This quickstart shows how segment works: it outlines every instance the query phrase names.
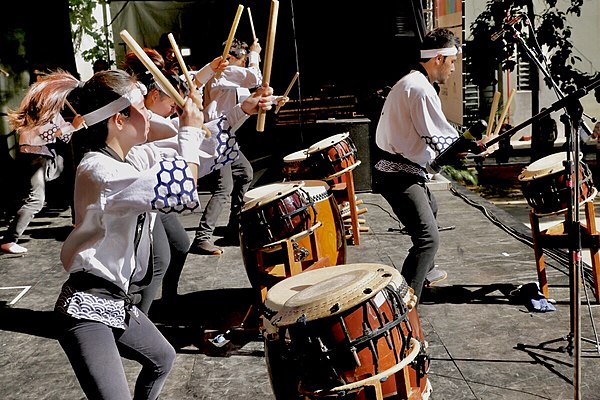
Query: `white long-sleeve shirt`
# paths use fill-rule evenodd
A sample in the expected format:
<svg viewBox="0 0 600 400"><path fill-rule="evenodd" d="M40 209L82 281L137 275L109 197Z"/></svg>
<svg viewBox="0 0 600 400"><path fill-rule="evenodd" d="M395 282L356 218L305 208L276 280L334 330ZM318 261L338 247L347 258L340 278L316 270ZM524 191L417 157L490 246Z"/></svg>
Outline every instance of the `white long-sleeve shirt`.
<svg viewBox="0 0 600 400"><path fill-rule="evenodd" d="M61 259L66 271L72 273L83 271L102 278L116 285L127 294L130 283L140 281L147 272L150 252L151 232L156 212L181 212L193 210L199 207L196 185L187 163L173 151L173 158L166 158L164 148L159 153L154 146L143 145L132 148L127 163L99 152L90 152L85 155L78 167L75 182L75 228L65 241L61 251ZM141 214L145 218L136 242L136 231Z"/></svg>
<svg viewBox="0 0 600 400"><path fill-rule="evenodd" d="M57 138L66 143L70 141L72 135L76 130L72 124L64 120L61 114L57 113L51 121L42 125L26 126L18 130L19 136L19 143L22 152L39 154L54 157L54 154L48 149L47 145L56 142ZM60 135L56 135L60 130Z"/></svg>
<svg viewBox="0 0 600 400"><path fill-rule="evenodd" d="M210 121L218 118L233 108L236 104L240 103L250 95L250 89L259 87L262 83L262 72L255 66L259 64L251 59L258 56L255 52L250 52L249 56L251 60L248 67L243 67L232 65L227 66L221 73L219 77L214 77L208 82L204 88L204 104L205 120Z"/></svg>
<svg viewBox="0 0 600 400"><path fill-rule="evenodd" d="M423 168L459 137L458 133L448 122L443 112L440 99L435 89L426 76L421 71L413 70L398 81L388 95L384 104L376 132L376 143L379 148L391 154L398 154ZM378 163L375 167L386 172L395 169L388 164L384 165Z"/></svg>
<svg viewBox="0 0 600 400"><path fill-rule="evenodd" d="M239 157L239 148L235 133L249 117L241 108L240 104L236 104L232 109L228 110L225 114L214 120L208 121L205 125L211 133L210 138L204 135L200 144L199 159L199 168L198 175L201 177L234 161ZM170 148L180 153L179 144L177 138L177 131L179 128L179 122L178 118L172 119L165 118L153 113L150 121L151 129L159 129L164 132L170 131L171 137L153 142L157 146L161 148Z"/></svg>

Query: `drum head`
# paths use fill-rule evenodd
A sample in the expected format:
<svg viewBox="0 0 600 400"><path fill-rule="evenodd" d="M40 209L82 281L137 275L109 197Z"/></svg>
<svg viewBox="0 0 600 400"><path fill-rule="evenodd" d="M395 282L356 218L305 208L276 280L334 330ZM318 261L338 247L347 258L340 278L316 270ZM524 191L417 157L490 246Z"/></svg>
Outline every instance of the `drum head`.
<svg viewBox="0 0 600 400"><path fill-rule="evenodd" d="M551 175L565 170L563 163L567 158L567 154L564 152L559 152L547 156L535 161L525 168L519 176L518 179L521 181L530 181L545 176ZM580 159L582 158L582 154L580 154Z"/></svg>
<svg viewBox="0 0 600 400"><path fill-rule="evenodd" d="M280 182L261 186L248 191L244 196L244 200L245 204L242 208L242 212L252 209L271 202L286 196L304 186L304 182L300 181L294 183Z"/></svg>
<svg viewBox="0 0 600 400"><path fill-rule="evenodd" d="M347 132L345 133L337 134L324 139L314 144L308 148L308 154L312 154L321 151L330 147L342 141L349 137L349 133Z"/></svg>
<svg viewBox="0 0 600 400"><path fill-rule="evenodd" d="M408 289L403 278L395 268L386 265L362 263L336 266L303 272L279 282L268 291L265 306L270 309L279 307L280 309L269 322L278 328L295 324L300 320L311 321L336 315L364 302L375 296L385 287L394 281L400 290L408 293ZM401 297L407 297L402 292Z"/></svg>
<svg viewBox="0 0 600 400"><path fill-rule="evenodd" d="M307 159L308 157L308 149L304 149L292 153L288 155L283 158L283 161L287 163L302 161Z"/></svg>
<svg viewBox="0 0 600 400"><path fill-rule="evenodd" d="M304 183L303 189L309 194L313 202L318 202L328 198L329 194L329 190L330 186L324 181L316 180L305 180L301 181L290 181L286 183L295 184L300 184Z"/></svg>

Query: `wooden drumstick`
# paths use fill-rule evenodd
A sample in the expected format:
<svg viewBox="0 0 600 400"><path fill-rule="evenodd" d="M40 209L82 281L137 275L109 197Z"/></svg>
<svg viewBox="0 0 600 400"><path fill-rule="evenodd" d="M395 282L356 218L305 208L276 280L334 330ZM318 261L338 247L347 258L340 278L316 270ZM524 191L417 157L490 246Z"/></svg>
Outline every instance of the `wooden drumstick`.
<svg viewBox="0 0 600 400"><path fill-rule="evenodd" d="M121 37L142 62L145 66L152 74L155 80L159 82L164 89L169 93L166 93L175 100L179 107L183 108L185 102L180 94L172 85L139 45L128 32L127 30L123 30L119 33Z"/></svg>
<svg viewBox="0 0 600 400"><path fill-rule="evenodd" d="M247 9L250 25L254 42L258 41L257 40L257 38L255 30L252 16L251 11L249 6Z"/></svg>
<svg viewBox="0 0 600 400"><path fill-rule="evenodd" d="M270 83L271 73L271 69L275 40L279 2L278 0L272 0L271 3L270 16L265 53L265 58L263 68L263 82ZM266 119L266 113L263 109L259 109L258 113L256 130L263 133Z"/></svg>
<svg viewBox="0 0 600 400"><path fill-rule="evenodd" d="M497 136L499 133L502 127L504 121L508 113L509 108L515 93L517 89L513 88L505 105L499 120L498 121L495 131L493 136Z"/></svg>
<svg viewBox="0 0 600 400"><path fill-rule="evenodd" d="M65 100L65 103L68 107L75 115L79 115L72 106L68 100ZM82 124L85 129L88 129L88 127L84 119L84 122Z"/></svg>
<svg viewBox="0 0 600 400"><path fill-rule="evenodd" d="M293 78L285 92L283 96L283 97L287 97L297 79L298 79L299 75L299 72L296 72ZM280 105L277 105L276 110L275 108L274 114L277 114L281 107Z"/></svg>
<svg viewBox="0 0 600 400"><path fill-rule="evenodd" d="M169 32L168 37L177 59L181 67L182 71L189 86L190 90L195 90L196 86L191 76L183 58L183 56L177 44L173 34Z"/></svg>
<svg viewBox="0 0 600 400"><path fill-rule="evenodd" d="M170 42L180 65L183 73L188 84L190 92L198 89L188 70L182 55L174 37L172 33L169 33L168 36ZM201 103L197 105L201 112L203 109L203 104ZM208 133L208 129L204 129Z"/></svg>
<svg viewBox="0 0 600 400"><path fill-rule="evenodd" d="M239 23L244 6L240 4L236 12L230 31L222 56L225 61L228 55ZM216 74L217 79L221 74L220 69Z"/></svg>
<svg viewBox="0 0 600 400"><path fill-rule="evenodd" d="M173 86L139 45L128 32L127 30L123 30L119 33L121 37L137 56L151 73L156 81L166 90L168 95L176 102L179 107L183 109L185 101L178 91ZM201 126L207 137L211 137L211 132L203 125Z"/></svg>
<svg viewBox="0 0 600 400"><path fill-rule="evenodd" d="M492 103L489 117L488 121L488 125L487 129L486 136L488 136L492 133L494 120L497 113L500 98L501 94L499 91L496 91L494 95Z"/></svg>

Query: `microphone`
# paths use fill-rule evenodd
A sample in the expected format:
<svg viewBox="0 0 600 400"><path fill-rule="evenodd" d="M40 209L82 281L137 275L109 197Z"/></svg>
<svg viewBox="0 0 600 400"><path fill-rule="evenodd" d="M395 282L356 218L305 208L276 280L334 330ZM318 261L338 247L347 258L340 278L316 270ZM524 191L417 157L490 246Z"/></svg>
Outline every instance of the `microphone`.
<svg viewBox="0 0 600 400"><path fill-rule="evenodd" d="M520 14L505 22L502 29L491 35L491 41L495 41L501 37L507 32L509 32L510 28L519 22L523 19L523 15Z"/></svg>
<svg viewBox="0 0 600 400"><path fill-rule="evenodd" d="M482 119L480 119L466 131L456 140L427 165L428 170L438 174L443 165L447 163L449 157L469 150L475 142L483 137L483 133L487 131L487 122Z"/></svg>

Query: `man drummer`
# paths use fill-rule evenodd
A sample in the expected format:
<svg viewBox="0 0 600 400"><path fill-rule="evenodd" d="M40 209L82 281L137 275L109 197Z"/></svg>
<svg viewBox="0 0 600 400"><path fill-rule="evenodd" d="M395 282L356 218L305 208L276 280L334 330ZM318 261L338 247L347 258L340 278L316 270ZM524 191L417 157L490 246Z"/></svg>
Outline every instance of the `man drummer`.
<svg viewBox="0 0 600 400"><path fill-rule="evenodd" d="M429 179L427 167L432 160L459 138L459 134L450 124L443 113L437 84L444 84L455 69L455 63L461 51L459 40L449 29L438 28L426 34L421 45L420 60L417 66L395 84L386 98L376 132L376 144L382 151L381 159L375 165L375 173L381 176L381 193L411 237L412 245L400 271L420 301L423 286L430 286L447 278L447 273L433 264L439 245L439 236L436 218L437 206L435 198L426 185Z"/></svg>

